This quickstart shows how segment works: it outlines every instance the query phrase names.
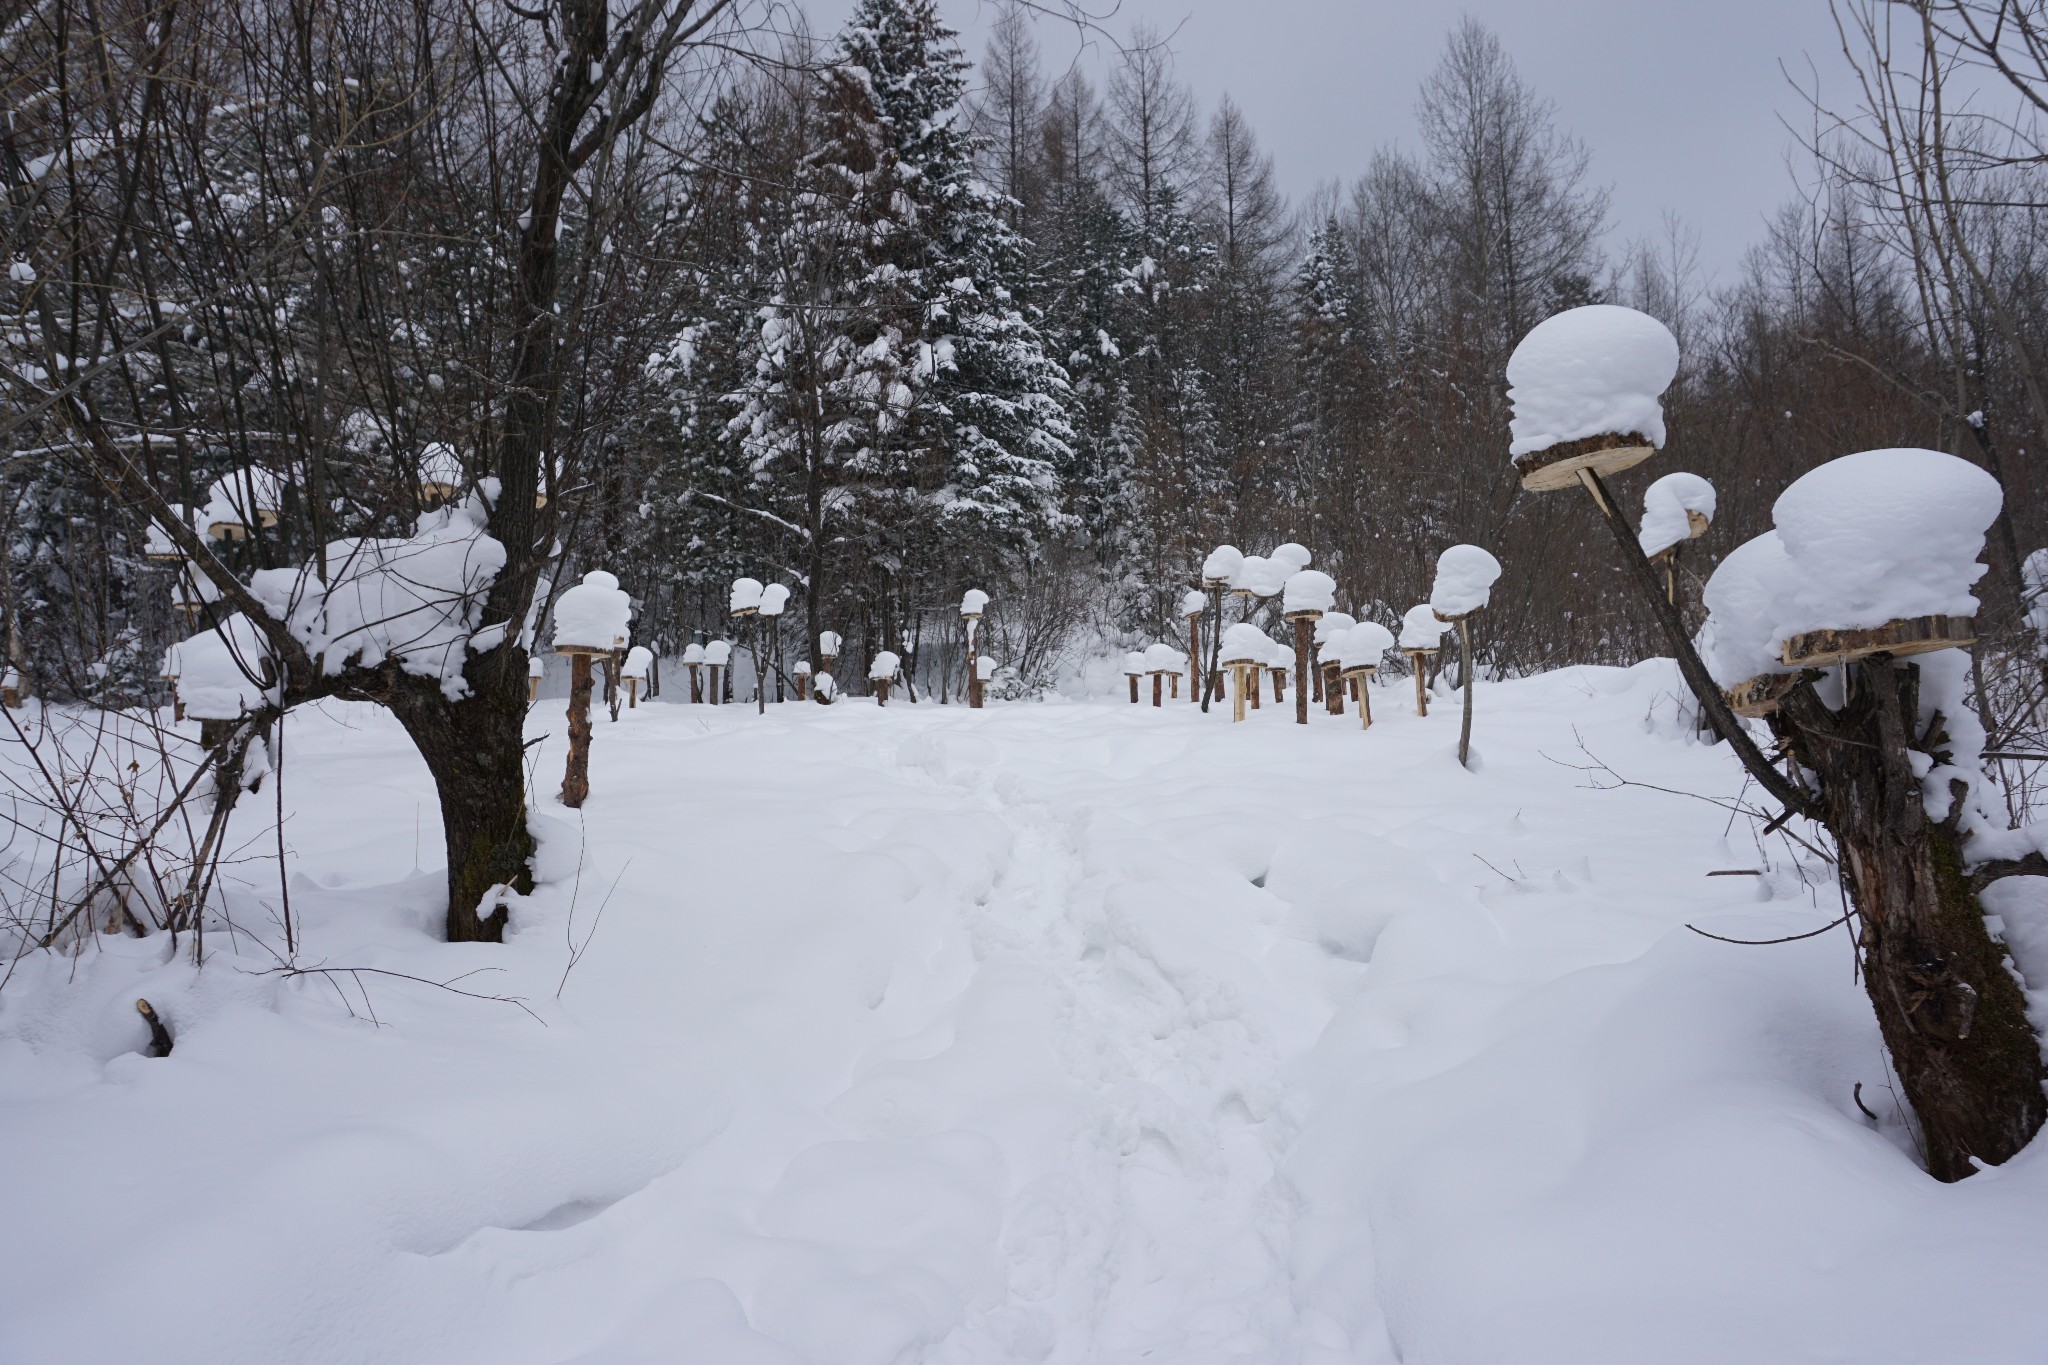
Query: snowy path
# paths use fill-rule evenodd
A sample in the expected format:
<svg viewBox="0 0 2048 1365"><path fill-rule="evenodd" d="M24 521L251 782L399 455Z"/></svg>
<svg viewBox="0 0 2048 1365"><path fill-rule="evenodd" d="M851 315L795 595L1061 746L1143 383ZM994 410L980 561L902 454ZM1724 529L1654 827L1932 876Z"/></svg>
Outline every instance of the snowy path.
<svg viewBox="0 0 2048 1365"><path fill-rule="evenodd" d="M281 978L261 945L279 890L257 862L234 890L240 932L196 975L158 940L97 940L83 956L26 958L0 997L0 1149L24 1156L0 1187L0 1362L378 1365L1392 1365L1723 1365L1730 1360L2031 1363L2046 1358L2048 1156L1938 1191L1913 1169L1897 1122L1872 1130L1849 1094L1883 1095L1883 1062L1839 934L1767 951L1712 944L1683 925L1756 938L1814 927L1836 914L1832 888L1805 885L1783 842L1759 849L1707 801L1588 783L1581 744L1634 779L1697 794L1733 793L1732 765L1673 720L1663 668L1571 671L1481 692L1477 773L1450 759L1456 716L1413 717L1388 689L1374 725L1267 709L1250 723L1122 704L721 709L653 705L597 728L592 799L577 820L553 807L541 887L502 948L435 942L437 873L414 866L428 781L387 719L358 707L296 721L286 765L293 904L320 976ZM142 1058L133 998L149 996L180 1034L169 1061ZM2048 914L2002 904L2022 965L2048 945ZM561 767L556 707L535 713L542 790ZM522 998L533 1012L418 987L366 967ZM1914 1308L1940 1296L1970 1309L1968 1351L1953 1352L1955 1324Z"/></svg>

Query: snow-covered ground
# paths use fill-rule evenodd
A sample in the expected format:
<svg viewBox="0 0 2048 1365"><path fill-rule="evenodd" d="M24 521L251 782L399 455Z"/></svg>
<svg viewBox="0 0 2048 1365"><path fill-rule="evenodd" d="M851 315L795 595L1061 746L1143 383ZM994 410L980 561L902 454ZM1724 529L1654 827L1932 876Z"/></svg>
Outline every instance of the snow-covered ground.
<svg viewBox="0 0 2048 1365"><path fill-rule="evenodd" d="M1457 767L1455 705L1415 718L1400 684L1378 692L1373 729L1315 712L1305 730L1271 702L1250 721L1106 701L991 706L645 707L596 726L591 799L578 816L545 799L548 874L503 947L438 943L439 842L427 775L387 717L338 705L290 721L282 792L304 976L275 974L277 879L257 861L237 865L236 934L214 933L198 973L159 935L22 960L0 999L0 1362L742 1365L1051 1362L1727 1365L1731 1362L2039 1362L2048 1358L2048 1150L1949 1188L1915 1168L1844 931L1768 948L1710 941L1802 933L1839 915L1838 892L1813 857L1708 801L1737 795L1739 770L1676 718L1668 664L1481 686L1474 773ZM560 703L534 713L536 790L551 798L562 767ZM2000 901L2021 961L2048 959L2037 900ZM133 999L147 995L178 1036L170 1059L147 1059ZM242 839L264 840L265 798L240 813Z"/></svg>

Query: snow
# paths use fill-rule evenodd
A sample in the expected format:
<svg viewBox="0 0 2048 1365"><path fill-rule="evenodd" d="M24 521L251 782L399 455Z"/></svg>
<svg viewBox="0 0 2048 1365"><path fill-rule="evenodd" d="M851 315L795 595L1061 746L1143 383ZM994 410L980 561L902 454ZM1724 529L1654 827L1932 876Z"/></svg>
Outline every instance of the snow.
<svg viewBox="0 0 2048 1365"><path fill-rule="evenodd" d="M960 610L963 616L979 616L984 613L990 599L986 592L978 589L969 589L963 594Z"/></svg>
<svg viewBox="0 0 2048 1365"><path fill-rule="evenodd" d="M1206 583L1229 585L1234 582L1244 562L1244 555L1233 546L1224 544L1211 551L1204 561L1203 578Z"/></svg>
<svg viewBox="0 0 2048 1365"><path fill-rule="evenodd" d="M465 480L465 472L462 460L453 447L445 443L433 442L424 446L420 451L418 476L421 486L461 487Z"/></svg>
<svg viewBox="0 0 2048 1365"><path fill-rule="evenodd" d="M1257 626L1246 621L1226 626L1220 640L1219 663L1265 662L1271 641Z"/></svg>
<svg viewBox="0 0 2048 1365"><path fill-rule="evenodd" d="M181 668L180 656L181 644L175 641L166 649L159 675L161 679L174 681L179 675Z"/></svg>
<svg viewBox="0 0 2048 1365"><path fill-rule="evenodd" d="M1491 588L1501 575L1503 568L1494 556L1480 547L1469 545L1453 545L1439 556L1429 605L1436 614L1447 619L1467 615L1487 606Z"/></svg>
<svg viewBox="0 0 2048 1365"><path fill-rule="evenodd" d="M529 677L533 679L539 679L545 676L545 660L540 656L536 655L529 658Z"/></svg>
<svg viewBox="0 0 2048 1365"><path fill-rule="evenodd" d="M1124 673L1128 676L1136 676L1141 675L1147 670L1147 661L1144 653L1134 651L1125 653L1122 667Z"/></svg>
<svg viewBox="0 0 2048 1365"><path fill-rule="evenodd" d="M757 611L761 605L764 589L762 582L749 577L739 577L734 580L731 586L729 600L729 612L733 614Z"/></svg>
<svg viewBox="0 0 2048 1365"><path fill-rule="evenodd" d="M706 660L706 649L704 645L695 641L685 646L681 660L685 664L703 664Z"/></svg>
<svg viewBox="0 0 2048 1365"><path fill-rule="evenodd" d="M1187 656L1169 644L1158 642L1148 647L1143 656L1144 671L1176 673L1183 671L1187 666Z"/></svg>
<svg viewBox="0 0 2048 1365"><path fill-rule="evenodd" d="M778 617L785 613L791 593L790 589L786 584L774 583L764 587L759 608L760 615L771 618Z"/></svg>
<svg viewBox="0 0 2048 1365"><path fill-rule="evenodd" d="M1596 435L1640 433L1659 449L1664 445L1665 430L1660 398L1677 372L1679 353L1676 341L1664 324L1634 309L1598 303L1561 312L1534 326L1515 349L1506 368L1512 412L1510 454L1516 456Z"/></svg>
<svg viewBox="0 0 2048 1365"><path fill-rule="evenodd" d="M729 665L733 650L732 642L724 640L716 640L707 643L704 647L703 662L707 665L721 667Z"/></svg>
<svg viewBox="0 0 2048 1365"><path fill-rule="evenodd" d="M644 646L634 646L627 653L621 667L621 677L634 678L643 681L648 679L653 662L652 652Z"/></svg>
<svg viewBox="0 0 2048 1365"><path fill-rule="evenodd" d="M886 650L875 653L868 676L873 681L886 681L892 679L901 669L901 660L896 653Z"/></svg>
<svg viewBox="0 0 2048 1365"><path fill-rule="evenodd" d="M578 649L606 652L627 642L631 612L630 599L619 587L617 577L605 571L593 570L584 575L581 583L563 592L555 604L553 641L557 650Z"/></svg>
<svg viewBox="0 0 2048 1365"><path fill-rule="evenodd" d="M827 631L819 633L819 655L824 658L835 658L840 655L842 644L842 638L838 633Z"/></svg>
<svg viewBox="0 0 2048 1365"><path fill-rule="evenodd" d="M1291 575L1284 584L1283 613L1290 613L1311 611L1326 613L1333 609L1337 584L1329 575L1315 570L1303 569Z"/></svg>
<svg viewBox="0 0 2048 1365"><path fill-rule="evenodd" d="M28 953L0 992L0 1147L17 1159L0 1246L0 1360L325 1365L1002 1362L1347 1365L1726 1365L1730 1362L2035 1362L2048 1335L2048 1148L1949 1188L1917 1170L1843 931L1764 949L1708 941L1684 926L1752 940L1820 929L1840 912L1829 872L1777 835L1761 846L1722 807L1744 784L1725 747L1694 744L1671 665L1574 669L1490 686L1484 771L1450 759L1456 716L1417 717L1381 687L1373 726L1270 706L1241 726L1187 704L711 708L644 707L596 725L590 799L573 821L540 797L543 877L500 946L438 942L442 881L432 781L387 713L356 703L301 708L284 722L281 784L241 803L228 842L267 849L282 815L302 964L344 975L278 974L277 871L256 860L224 869L237 932L209 926L204 971L156 937L93 936L78 955ZM1996 888L2024 971L2048 921L2038 882ZM178 1038L170 1059L145 1058L134 999L148 997ZM534 714L534 772L561 771L561 718ZM1652 787L1598 790L1578 746ZM534 1011L432 989L453 979Z"/></svg>
<svg viewBox="0 0 2048 1365"><path fill-rule="evenodd" d="M254 526L267 517L274 518L282 506L282 481L276 473L260 467L252 466L237 471L216 481L209 491L205 524L227 523Z"/></svg>
<svg viewBox="0 0 2048 1365"><path fill-rule="evenodd" d="M1198 590L1188 590L1182 596L1180 606L1181 616L1195 616L1207 609L1209 599L1206 594Z"/></svg>
<svg viewBox="0 0 2048 1365"><path fill-rule="evenodd" d="M814 697L828 704L837 697L838 687L834 676L828 671L821 671L814 677L812 688Z"/></svg>
<svg viewBox="0 0 2048 1365"><path fill-rule="evenodd" d="M980 681L985 682L992 680L995 674L997 667L996 661L988 655L980 655L975 659L976 675Z"/></svg>
<svg viewBox="0 0 2048 1365"><path fill-rule="evenodd" d="M178 671L174 688L189 717L199 720L232 720L276 700L275 669L267 639L245 615L237 612L224 618L215 629L204 630L174 646Z"/></svg>
<svg viewBox="0 0 2048 1365"><path fill-rule="evenodd" d="M444 695L457 700L469 690L463 671L471 646L485 647L503 633L478 629L486 596L505 562L504 546L485 532L487 513L482 495L474 493L461 503L420 516L411 537L336 540L325 547L325 582L314 563L291 569L259 570L250 576L249 588L271 616L281 621L331 675L353 663L370 669L393 657L408 675L439 679ZM559 639L562 607L578 589L571 589L556 607Z"/></svg>
<svg viewBox="0 0 2048 1365"><path fill-rule="evenodd" d="M1263 600L1281 594L1290 571L1285 564L1260 556L1244 556L1231 583L1231 590L1246 593Z"/></svg>
<svg viewBox="0 0 2048 1365"><path fill-rule="evenodd" d="M1347 613L1327 611L1314 622L1312 638L1317 645L1323 645L1332 642L1346 630L1357 623L1355 618Z"/></svg>
<svg viewBox="0 0 2048 1365"><path fill-rule="evenodd" d="M1427 603L1410 608L1404 616L1397 646L1404 650L1434 650L1440 648L1443 634L1448 627Z"/></svg>
<svg viewBox="0 0 2048 1365"><path fill-rule="evenodd" d="M145 555L150 558L166 560L183 558L183 551L153 519L145 527ZM191 520L182 504L170 503L169 509L173 520L182 521L191 527ZM194 529L203 535L204 525Z"/></svg>
<svg viewBox="0 0 2048 1365"><path fill-rule="evenodd" d="M792 674L808 677L812 672L812 667L807 660L797 660L792 667Z"/></svg>
<svg viewBox="0 0 2048 1365"><path fill-rule="evenodd" d="M1808 630L1876 627L1896 619L1930 615L1974 616L1979 604L1969 589L1987 569L1979 560L1986 530L1998 515L2003 493L1995 478L1977 466L1950 455L1923 449L1882 449L1845 456L1819 466L1788 486L1773 506L1774 526L1795 569L1779 608L1779 640Z"/></svg>
<svg viewBox="0 0 2048 1365"><path fill-rule="evenodd" d="M1304 546L1293 541L1281 545L1272 552L1270 559L1276 563L1283 565L1291 575L1305 570L1312 561L1312 553Z"/></svg>
<svg viewBox="0 0 2048 1365"><path fill-rule="evenodd" d="M1644 512L1638 539L1646 556L1654 557L1693 538L1690 514L1697 514L1711 524L1716 508L1716 494L1711 483L1697 475L1682 471L1664 475L1649 485L1644 494Z"/></svg>
<svg viewBox="0 0 2048 1365"><path fill-rule="evenodd" d="M1778 630L1779 600L1790 590L1795 568L1776 530L1744 542L1722 560L1704 586L1702 597L1709 614L1695 645L1712 678L1725 689L1762 674L1787 672L1779 657L1779 646L1785 636Z"/></svg>
<svg viewBox="0 0 2048 1365"><path fill-rule="evenodd" d="M1394 647L1395 639L1392 633L1378 623L1367 621L1353 626L1334 642L1339 663L1346 670L1378 667L1386 650Z"/></svg>

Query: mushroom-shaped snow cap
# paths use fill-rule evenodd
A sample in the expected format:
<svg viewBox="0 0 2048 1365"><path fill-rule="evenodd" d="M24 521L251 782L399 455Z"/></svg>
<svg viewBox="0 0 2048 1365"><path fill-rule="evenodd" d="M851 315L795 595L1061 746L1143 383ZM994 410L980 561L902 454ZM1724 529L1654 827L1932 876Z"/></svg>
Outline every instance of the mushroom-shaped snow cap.
<svg viewBox="0 0 2048 1365"><path fill-rule="evenodd" d="M792 674L800 676L808 676L814 671L808 660L797 660L792 668Z"/></svg>
<svg viewBox="0 0 2048 1365"><path fill-rule="evenodd" d="M1180 611L1183 616L1192 616L1199 615L1207 608L1208 598L1204 593L1196 590L1189 590L1183 594L1180 604Z"/></svg>
<svg viewBox="0 0 2048 1365"><path fill-rule="evenodd" d="M1249 663L1264 663L1270 640L1258 627L1248 622L1239 622L1226 627L1220 640L1219 661L1226 664Z"/></svg>
<svg viewBox="0 0 2048 1365"><path fill-rule="evenodd" d="M1339 662L1344 669L1378 668L1385 650L1395 646L1395 639L1391 632L1376 622L1364 621L1352 627L1337 641Z"/></svg>
<svg viewBox="0 0 2048 1365"><path fill-rule="evenodd" d="M1446 625L1428 603L1411 607L1404 616L1398 646L1404 650L1434 650L1439 648Z"/></svg>
<svg viewBox="0 0 2048 1365"><path fill-rule="evenodd" d="M762 592L759 608L760 615L776 618L785 612L790 595L790 590L786 584L774 583L766 586Z"/></svg>
<svg viewBox="0 0 2048 1365"><path fill-rule="evenodd" d="M704 662L709 665L723 667L730 663L733 647L732 641L716 640L706 644L704 648Z"/></svg>
<svg viewBox="0 0 2048 1365"><path fill-rule="evenodd" d="M1263 599L1278 595L1283 591L1288 573L1287 567L1266 557L1253 555L1244 557L1231 584L1232 590Z"/></svg>
<svg viewBox="0 0 2048 1365"><path fill-rule="evenodd" d="M1144 654L1134 651L1125 653L1123 664L1123 671L1126 675L1133 676L1143 674L1146 670L1147 664Z"/></svg>
<svg viewBox="0 0 2048 1365"><path fill-rule="evenodd" d="M1679 349L1669 329L1649 315L1617 305L1596 304L1559 312L1531 329L1512 354L1506 370L1513 409L1511 457L1594 436L1638 434L1660 449L1666 437L1660 397L1677 373Z"/></svg>
<svg viewBox="0 0 2048 1365"><path fill-rule="evenodd" d="M1204 561L1203 577L1206 582L1228 584L1234 581L1244 559L1243 554L1233 546L1224 544L1211 551Z"/></svg>
<svg viewBox="0 0 2048 1365"><path fill-rule="evenodd" d="M747 577L739 577L732 582L729 599L729 611L735 614L756 611L760 608L764 588L760 581Z"/></svg>
<svg viewBox="0 0 2048 1365"><path fill-rule="evenodd" d="M706 661L706 651L704 645L697 643L691 643L685 647L681 660L686 664L700 664Z"/></svg>
<svg viewBox="0 0 2048 1365"><path fill-rule="evenodd" d="M617 577L607 572L594 569L584 575L582 582L566 590L556 602L554 610L554 643L557 650L608 652L628 640L631 606L628 595L619 589Z"/></svg>
<svg viewBox="0 0 2048 1365"><path fill-rule="evenodd" d="M1711 523L1716 509L1716 495L1713 486L1703 477L1687 472L1673 472L1654 481L1644 492L1644 512L1639 538L1644 554L1653 557L1703 533Z"/></svg>
<svg viewBox="0 0 2048 1365"><path fill-rule="evenodd" d="M841 652L842 638L838 633L827 631L819 633L819 652L821 657L830 658L838 657Z"/></svg>
<svg viewBox="0 0 2048 1365"><path fill-rule="evenodd" d="M963 594L960 610L963 617L977 617L983 614L989 601L989 595L984 591L977 589L969 589Z"/></svg>
<svg viewBox="0 0 2048 1365"><path fill-rule="evenodd" d="M1440 555L1429 606L1441 617L1453 620L1487 606L1491 587L1501 575L1502 567L1495 557L1480 547L1469 545L1454 545Z"/></svg>
<svg viewBox="0 0 2048 1365"><path fill-rule="evenodd" d="M1274 562L1285 566L1290 574L1306 569L1312 561L1312 554L1306 547L1294 542L1287 542L1277 547L1269 557Z"/></svg>
<svg viewBox="0 0 2048 1365"><path fill-rule="evenodd" d="M1897 619L1931 615L1972 616L1979 605L1969 589L1987 569L1979 561L1985 531L1996 518L2003 498L1999 483L1978 466L1953 456L1925 449L1882 449L1846 456L1819 466L1788 486L1772 509L1778 535L1797 568L1796 585L1781 627L1787 636L1809 630L1873 628Z"/></svg>
<svg viewBox="0 0 2048 1365"><path fill-rule="evenodd" d="M623 677L644 680L648 678L653 660L652 652L644 646L635 646L628 651L620 671Z"/></svg>
<svg viewBox="0 0 2048 1365"><path fill-rule="evenodd" d="M869 673L870 681L885 681L893 678L900 669L900 657L892 651L878 651L873 659Z"/></svg>
<svg viewBox="0 0 2048 1365"><path fill-rule="evenodd" d="M1178 673L1186 666L1186 656L1169 644L1160 641L1148 647L1144 654L1145 671Z"/></svg>
<svg viewBox="0 0 2048 1365"><path fill-rule="evenodd" d="M1286 581L1284 587L1283 609L1285 613L1308 612L1324 613L1333 609L1336 590L1334 579L1320 571L1304 569L1292 574Z"/></svg>
<svg viewBox="0 0 2048 1365"><path fill-rule="evenodd" d="M1295 658L1294 651L1291 646L1267 636L1267 651L1263 663L1270 670L1284 672L1291 666Z"/></svg>
<svg viewBox="0 0 2048 1365"><path fill-rule="evenodd" d="M992 657L985 655L980 655L975 662L977 680L984 682L992 680L997 667L996 662Z"/></svg>
<svg viewBox="0 0 2048 1365"><path fill-rule="evenodd" d="M1699 636L1700 655L1716 683L1728 688L1761 674L1785 671L1776 654L1783 597L1792 586L1796 571L1777 531L1763 533L1730 552L1713 571L1702 592L1709 616Z"/></svg>
<svg viewBox="0 0 2048 1365"><path fill-rule="evenodd" d="M543 677L545 672L545 661L541 656L535 655L529 657L529 677L537 679Z"/></svg>
<svg viewBox="0 0 2048 1365"><path fill-rule="evenodd" d="M1356 624L1356 619L1348 613L1326 611L1315 623L1313 638L1314 642L1319 645L1328 644L1344 631Z"/></svg>

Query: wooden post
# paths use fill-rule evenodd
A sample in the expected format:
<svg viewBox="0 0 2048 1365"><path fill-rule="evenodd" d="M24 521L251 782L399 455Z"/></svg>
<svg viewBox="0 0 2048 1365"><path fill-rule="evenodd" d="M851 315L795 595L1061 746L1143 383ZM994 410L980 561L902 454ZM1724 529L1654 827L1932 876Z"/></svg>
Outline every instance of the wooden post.
<svg viewBox="0 0 2048 1365"><path fill-rule="evenodd" d="M593 683L591 655L586 652L574 652L572 656L571 692L567 709L569 743L566 770L560 794L561 803L571 808L580 808L589 794L588 760L592 729L589 713Z"/></svg>
<svg viewBox="0 0 2048 1365"><path fill-rule="evenodd" d="M1335 661L1322 664L1318 671L1322 681L1324 702L1329 713L1336 716L1343 715L1345 691L1341 677L1341 665Z"/></svg>
<svg viewBox="0 0 2048 1365"><path fill-rule="evenodd" d="M1308 707L1312 688L1320 700L1320 673L1315 667L1313 636L1315 622L1321 618L1322 612L1297 611L1286 615L1294 626L1297 688L1296 707L1296 724L1308 724Z"/></svg>
<svg viewBox="0 0 2048 1365"><path fill-rule="evenodd" d="M1461 677L1463 684L1463 701L1459 756L1460 765L1469 767L1469 745L1473 712L1473 691L1474 677L1471 653L1468 618L1461 616L1458 622L1461 653Z"/></svg>
<svg viewBox="0 0 2048 1365"><path fill-rule="evenodd" d="M1413 669L1417 714L1426 717L1428 713L1426 678L1428 651L1418 650L1407 651Z"/></svg>
<svg viewBox="0 0 2048 1365"><path fill-rule="evenodd" d="M1200 682L1202 678L1200 613L1188 615L1188 624L1190 645L1189 656L1190 701L1198 703L1202 702Z"/></svg>
<svg viewBox="0 0 2048 1365"><path fill-rule="evenodd" d="M715 706L722 705L722 666L708 663L704 666L708 674L708 686L709 704Z"/></svg>
<svg viewBox="0 0 2048 1365"><path fill-rule="evenodd" d="M1181 674L1177 670L1166 674L1170 687L1170 694L1173 699L1178 699L1178 685Z"/></svg>
<svg viewBox="0 0 2048 1365"><path fill-rule="evenodd" d="M686 664L689 676L690 703L695 704L701 704L703 700L703 680L701 674L703 666L700 662L691 662Z"/></svg>
<svg viewBox="0 0 2048 1365"><path fill-rule="evenodd" d="M637 689L640 680L636 677L630 677L625 680L628 688L628 710L637 709Z"/></svg>
<svg viewBox="0 0 2048 1365"><path fill-rule="evenodd" d="M1249 701L1251 709L1255 711L1261 709L1262 675L1264 669L1259 665L1254 663L1244 666L1249 679Z"/></svg>
<svg viewBox="0 0 2048 1365"><path fill-rule="evenodd" d="M1276 704L1284 703L1287 674L1286 670L1282 668L1270 668L1267 670L1271 676ZM1298 691L1297 701L1300 702L1300 695ZM1306 723L1304 717L1301 723Z"/></svg>
<svg viewBox="0 0 2048 1365"><path fill-rule="evenodd" d="M888 699L890 682L888 678L872 679L879 707L885 707Z"/></svg>
<svg viewBox="0 0 2048 1365"><path fill-rule="evenodd" d="M1127 675L1129 684L1129 699L1131 704L1138 704L1140 700L1138 674L1132 673Z"/></svg>
<svg viewBox="0 0 2048 1365"><path fill-rule="evenodd" d="M1370 705L1369 685L1375 671L1370 668L1345 670L1343 677L1355 691L1360 701L1359 709L1362 729L1369 729L1372 724Z"/></svg>
<svg viewBox="0 0 2048 1365"><path fill-rule="evenodd" d="M1233 723L1246 720L1246 698L1250 669L1249 665L1233 663L1229 665L1232 677ZM1255 691L1251 701L1256 705L1256 696Z"/></svg>

